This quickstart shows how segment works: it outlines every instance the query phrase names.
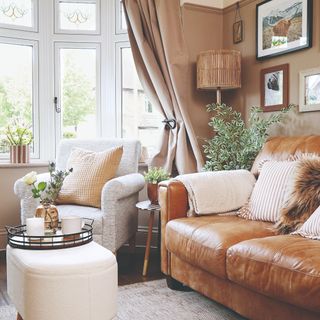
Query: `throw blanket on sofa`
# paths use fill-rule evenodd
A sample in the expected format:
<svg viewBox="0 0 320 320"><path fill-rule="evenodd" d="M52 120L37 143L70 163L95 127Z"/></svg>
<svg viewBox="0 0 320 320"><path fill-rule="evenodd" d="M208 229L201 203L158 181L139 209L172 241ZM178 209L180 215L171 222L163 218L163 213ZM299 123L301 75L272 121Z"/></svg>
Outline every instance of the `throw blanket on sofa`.
<svg viewBox="0 0 320 320"><path fill-rule="evenodd" d="M246 170L233 170L231 171L203 172L178 176L175 179L183 183L188 192L189 204L189 216L196 214L197 215L202 215L224 213L236 210L245 205L249 198L253 189L256 180L253 174Z"/></svg>

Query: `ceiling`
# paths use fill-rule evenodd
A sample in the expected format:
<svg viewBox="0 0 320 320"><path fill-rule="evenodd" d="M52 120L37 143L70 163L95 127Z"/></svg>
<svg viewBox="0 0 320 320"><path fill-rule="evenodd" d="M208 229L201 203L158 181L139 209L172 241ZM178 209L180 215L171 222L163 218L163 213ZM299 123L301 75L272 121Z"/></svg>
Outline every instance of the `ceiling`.
<svg viewBox="0 0 320 320"><path fill-rule="evenodd" d="M188 3L192 3L207 6L218 8L224 8L237 2L239 0L180 0L181 2L181 4Z"/></svg>

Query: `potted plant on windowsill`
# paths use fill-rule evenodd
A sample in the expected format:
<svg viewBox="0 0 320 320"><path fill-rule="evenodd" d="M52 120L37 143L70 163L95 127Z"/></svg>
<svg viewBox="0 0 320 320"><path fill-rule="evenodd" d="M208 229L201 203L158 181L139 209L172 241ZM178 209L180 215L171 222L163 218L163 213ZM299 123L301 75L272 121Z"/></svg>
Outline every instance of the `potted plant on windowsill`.
<svg viewBox="0 0 320 320"><path fill-rule="evenodd" d="M33 135L30 126L23 124L16 120L12 124L7 126L4 133L6 138L6 142L9 146L10 150L10 163L29 163L30 155L30 145L33 140Z"/></svg>
<svg viewBox="0 0 320 320"><path fill-rule="evenodd" d="M144 173L145 180L147 183L147 189L148 197L152 205L153 204L158 204L158 183L162 181L169 180L170 176L163 168L157 167L150 167L148 171Z"/></svg>

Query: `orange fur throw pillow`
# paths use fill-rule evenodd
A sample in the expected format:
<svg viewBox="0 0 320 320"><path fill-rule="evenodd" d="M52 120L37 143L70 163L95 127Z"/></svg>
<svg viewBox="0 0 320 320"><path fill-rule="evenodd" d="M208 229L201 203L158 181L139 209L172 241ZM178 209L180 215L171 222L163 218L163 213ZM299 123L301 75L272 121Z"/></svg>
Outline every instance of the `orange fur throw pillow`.
<svg viewBox="0 0 320 320"><path fill-rule="evenodd" d="M288 234L297 230L312 214L320 205L320 157L311 157L300 160L297 169L292 191L280 213L280 218L276 225L277 231L281 234Z"/></svg>

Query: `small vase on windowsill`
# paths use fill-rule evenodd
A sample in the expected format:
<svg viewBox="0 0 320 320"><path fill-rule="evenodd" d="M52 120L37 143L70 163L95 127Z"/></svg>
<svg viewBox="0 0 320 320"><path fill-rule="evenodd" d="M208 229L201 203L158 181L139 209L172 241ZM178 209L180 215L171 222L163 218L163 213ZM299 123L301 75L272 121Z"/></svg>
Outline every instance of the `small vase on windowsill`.
<svg viewBox="0 0 320 320"><path fill-rule="evenodd" d="M11 145L10 148L10 163L15 164L24 164L29 163L30 159L30 146L28 145Z"/></svg>

